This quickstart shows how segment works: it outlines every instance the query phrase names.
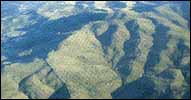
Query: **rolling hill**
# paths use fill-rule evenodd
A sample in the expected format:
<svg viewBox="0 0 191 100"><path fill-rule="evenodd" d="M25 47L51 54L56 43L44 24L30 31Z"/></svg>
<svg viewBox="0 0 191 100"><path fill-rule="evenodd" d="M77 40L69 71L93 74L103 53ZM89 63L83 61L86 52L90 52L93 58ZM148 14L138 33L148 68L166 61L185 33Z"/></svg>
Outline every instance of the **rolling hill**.
<svg viewBox="0 0 191 100"><path fill-rule="evenodd" d="M1 90L1 99L64 99L190 99L190 1L47 1L3 1L1 4Z"/></svg>

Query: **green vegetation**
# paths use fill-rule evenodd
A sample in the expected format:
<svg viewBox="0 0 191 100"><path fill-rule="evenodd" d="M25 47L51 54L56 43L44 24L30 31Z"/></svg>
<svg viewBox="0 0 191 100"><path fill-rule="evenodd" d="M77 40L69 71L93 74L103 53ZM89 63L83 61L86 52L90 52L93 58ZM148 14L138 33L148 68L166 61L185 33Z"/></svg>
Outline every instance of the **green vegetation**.
<svg viewBox="0 0 191 100"><path fill-rule="evenodd" d="M96 39L89 29L88 26L86 26L74 33L75 34L64 41L64 42L60 44L60 46L58 50L49 54L48 62L52 67L53 69L67 86L70 92L71 96L71 98L111 98L111 97L110 93L120 86L121 82L119 77L112 70L110 66L103 57L103 53L101 52L102 50L100 44ZM64 69L62 70L59 69Z"/></svg>
<svg viewBox="0 0 191 100"><path fill-rule="evenodd" d="M52 1L48 2L40 1L13 2L9 1L5 1L1 3L2 8L1 25L1 98L4 99L90 99L190 99L190 5L190 1L179 1L175 2L165 1L119 1L115 2L99 1L89 1L85 2L77 1Z"/></svg>
<svg viewBox="0 0 191 100"><path fill-rule="evenodd" d="M15 63L8 65L2 69L1 76L1 92L2 98L28 98L25 94L19 91L19 84L23 79L36 71L42 67L43 67L44 63L44 61L39 59L35 59L37 60L34 60L34 62L26 64L16 63Z"/></svg>

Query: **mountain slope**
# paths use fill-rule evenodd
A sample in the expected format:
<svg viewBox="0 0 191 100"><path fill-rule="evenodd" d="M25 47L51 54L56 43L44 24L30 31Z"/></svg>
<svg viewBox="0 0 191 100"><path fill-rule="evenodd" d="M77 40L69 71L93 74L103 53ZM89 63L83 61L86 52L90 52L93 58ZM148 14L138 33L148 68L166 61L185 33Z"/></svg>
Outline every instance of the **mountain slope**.
<svg viewBox="0 0 191 100"><path fill-rule="evenodd" d="M16 1L4 1L0 4L2 9L1 22L1 98L40 99L112 99L190 99L190 1L179 1L175 2L165 1L114 1L110 2L104 1L52 1L48 2L40 1L28 1L24 2Z"/></svg>

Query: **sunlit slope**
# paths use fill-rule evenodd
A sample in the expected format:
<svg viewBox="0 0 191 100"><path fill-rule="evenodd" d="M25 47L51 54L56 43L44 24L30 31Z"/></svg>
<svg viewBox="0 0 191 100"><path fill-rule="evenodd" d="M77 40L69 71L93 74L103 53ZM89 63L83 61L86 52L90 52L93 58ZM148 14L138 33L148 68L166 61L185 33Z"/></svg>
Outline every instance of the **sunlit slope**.
<svg viewBox="0 0 191 100"><path fill-rule="evenodd" d="M146 62L141 65L144 69L144 73L136 80L126 84L113 93L113 98L189 98L189 91L190 79L190 75L188 75L189 71L190 62L190 31L186 23L191 23L185 19L171 9L166 6L162 6L155 8L157 12L144 12L139 16L142 18L144 18L152 22L154 31L148 31L150 39L146 39L147 43L143 48L148 47L146 58ZM133 69L138 68L138 65L134 66L130 66L130 68L126 68L129 65L126 63L121 72L126 74L128 72L130 73L125 77L131 77L131 75L135 74L139 69L138 69L133 73ZM144 28L148 26L151 28L152 25L145 25ZM135 59L134 61L135 63L140 62ZM140 49L140 52L143 52L144 49ZM154 83L147 81L147 79L154 82ZM129 92L134 89L136 90L133 92ZM128 78L124 80L129 82ZM165 8L169 9L164 11L164 7ZM131 54L135 51L131 51L130 54ZM167 76L171 75L173 78ZM175 17L169 17L173 15ZM180 24L174 24L178 22ZM152 83L154 85L148 85ZM154 87L154 90L150 89ZM134 75L133 79L136 78ZM137 28L140 30L142 28ZM145 23L140 24L144 25ZM135 30L132 32L135 33ZM142 56L138 56L138 58ZM126 69L126 73L124 70ZM188 71L184 71L187 69ZM141 19L137 18L135 19ZM133 74L130 74L132 72Z"/></svg>
<svg viewBox="0 0 191 100"><path fill-rule="evenodd" d="M42 67L44 66L44 61L36 59L34 62L26 64L17 63L13 64L10 65L5 67L2 71L1 74L1 94L2 98L28 98L23 92L19 90L19 83L26 77L38 70Z"/></svg>
<svg viewBox="0 0 191 100"><path fill-rule="evenodd" d="M19 8L23 10L27 9L27 11L12 14L8 12L4 14L1 19L2 23L1 36L2 36L1 57L1 94L2 98L52 99L78 98L83 99L111 99L109 98L118 99L143 99L190 99L190 8L188 2L165 2L155 1L151 2L147 1L129 2L131 1L103 2L96 1L96 2L41 2L38 3L30 2L36 8L28 11L31 8ZM10 9L18 10L19 4L13 3ZM4 5L5 8L10 5ZM3 11L9 11L5 9Z"/></svg>
<svg viewBox="0 0 191 100"><path fill-rule="evenodd" d="M58 75L66 84L67 85L71 95L71 98L111 98L111 97L110 93L115 90L115 89L121 85L121 83L120 79L115 72L111 69L110 64L107 63L103 56L103 54L102 49L100 44L96 39L94 35L88 28L88 26L86 26L74 33L74 35L70 37L66 40L61 43L59 49L50 53L48 58L48 62L52 67Z"/></svg>

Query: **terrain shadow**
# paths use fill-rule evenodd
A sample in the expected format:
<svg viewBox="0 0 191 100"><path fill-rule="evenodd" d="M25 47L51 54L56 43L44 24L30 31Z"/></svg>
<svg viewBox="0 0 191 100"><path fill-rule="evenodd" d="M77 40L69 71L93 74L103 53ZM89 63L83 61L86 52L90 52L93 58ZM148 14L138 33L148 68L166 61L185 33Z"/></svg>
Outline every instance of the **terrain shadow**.
<svg viewBox="0 0 191 100"><path fill-rule="evenodd" d="M29 75L20 81L18 87L19 87L19 91L22 91L28 98L33 99L39 99L43 97L44 95L47 96L46 94L48 93L46 91L38 87L43 86L41 87L46 86L54 89L55 91L48 97L46 98L53 99L69 99L70 97L70 93L66 85L57 75L48 63L46 61L46 64L40 68L40 69Z"/></svg>
<svg viewBox="0 0 191 100"><path fill-rule="evenodd" d="M149 2L154 4L148 4L140 2L136 2L136 3L133 8L132 10L133 10L139 13L147 12L151 11L155 12L155 9L153 9L159 6L162 6L164 3L160 1L155 1L153 2L151 1Z"/></svg>
<svg viewBox="0 0 191 100"><path fill-rule="evenodd" d="M178 4L179 6L180 7L175 6L171 6L172 9L185 19L187 20L187 27L190 31L190 2L188 1L175 1L174 4Z"/></svg>
<svg viewBox="0 0 191 100"><path fill-rule="evenodd" d="M70 97L69 91L65 85L63 85L63 86L54 92L48 99L69 99Z"/></svg>
<svg viewBox="0 0 191 100"><path fill-rule="evenodd" d="M169 28L163 25L158 23L155 19L151 18L149 18L155 25L156 26L155 33L153 33L153 45L150 49L150 51L147 57L147 60L144 67L145 74L140 78L130 83L122 83L124 84L112 93L112 97L115 99L125 99L130 98L128 99L135 98L139 99L142 98L155 98L152 96L155 96L157 92L154 89L154 84L149 78L145 76L146 72L151 71L152 68L159 62L160 58L160 54L162 50L166 49L166 46L168 42L169 37L167 34ZM140 39L139 33L135 31L139 27L137 26L136 26L137 28L132 28L133 22L129 23L129 27L127 26L128 29L131 34L131 38L125 43L126 45L124 51L125 51L125 55L121 60L118 65L119 69L120 68L119 72L123 75L122 78L122 79L128 76L131 70L131 63L139 54L137 46L139 42L139 37ZM163 95L165 94L160 94ZM133 35L132 33L133 31Z"/></svg>
<svg viewBox="0 0 191 100"><path fill-rule="evenodd" d="M164 25L159 23L158 21L157 23L157 20L153 18L149 18L153 23L156 27L155 28L155 33L152 34L153 38L153 43L152 47L151 47L147 57L147 60L144 66L144 71L147 72L152 71L152 69L155 65L159 63L160 59L160 56L161 52L167 48L167 44L169 40L169 34L168 36L169 27L164 26Z"/></svg>
<svg viewBox="0 0 191 100"><path fill-rule="evenodd" d="M140 33L138 31L139 26L136 22L135 20L130 20L132 21L127 21L129 22L125 23L125 25L130 34L130 39L126 41L125 41L123 50L125 54L123 54L125 55L121 57L115 68L117 68L117 71L120 75L123 82L124 83L127 77L130 73L132 69L132 63L136 57L140 55L140 50L138 49L138 45L140 42Z"/></svg>
<svg viewBox="0 0 191 100"><path fill-rule="evenodd" d="M2 55L3 55L8 58L9 61L14 62L22 62L22 63L31 61L35 58L39 58L46 59L49 52L57 49L59 43L71 35L70 31L71 32L77 30L81 28L85 25L92 21L103 20L104 20L107 15L107 13L103 13L83 12L76 15L74 15L67 17L63 17L59 19L53 20L49 20L46 18L38 14L34 11L31 11L30 14L31 14L30 19L34 19L38 22L34 24L21 29L18 29L18 31L24 31L27 33L25 34L17 37L11 38L9 40L2 44L2 50L3 48ZM29 55L19 56L19 53L21 53L25 51L30 51L28 50L32 49L32 51Z"/></svg>
<svg viewBox="0 0 191 100"><path fill-rule="evenodd" d="M126 3L119 1L108 1L106 4L107 6L113 10L119 9L122 8L126 8L127 7Z"/></svg>
<svg viewBox="0 0 191 100"><path fill-rule="evenodd" d="M172 59L174 65L176 66L180 66L181 64L182 59L185 57L189 57L190 50L189 47L188 47L184 44L184 40L182 39L180 39L177 44L177 48L173 53L170 58Z"/></svg>
<svg viewBox="0 0 191 100"><path fill-rule="evenodd" d="M111 45L112 41L113 34L116 32L118 27L116 26L118 25L111 24L113 25L109 25L109 27L106 32L105 32L101 35L100 36L96 36L99 41L100 41L105 54L107 54L107 50L109 50L107 48Z"/></svg>
<svg viewBox="0 0 191 100"><path fill-rule="evenodd" d="M133 99L131 98L138 99L145 99L150 97L154 95L154 93L156 93L156 91L154 89L155 84L154 84L152 80L146 77L142 77L128 84L126 84L122 87L120 87L115 91L111 94L113 99Z"/></svg>

